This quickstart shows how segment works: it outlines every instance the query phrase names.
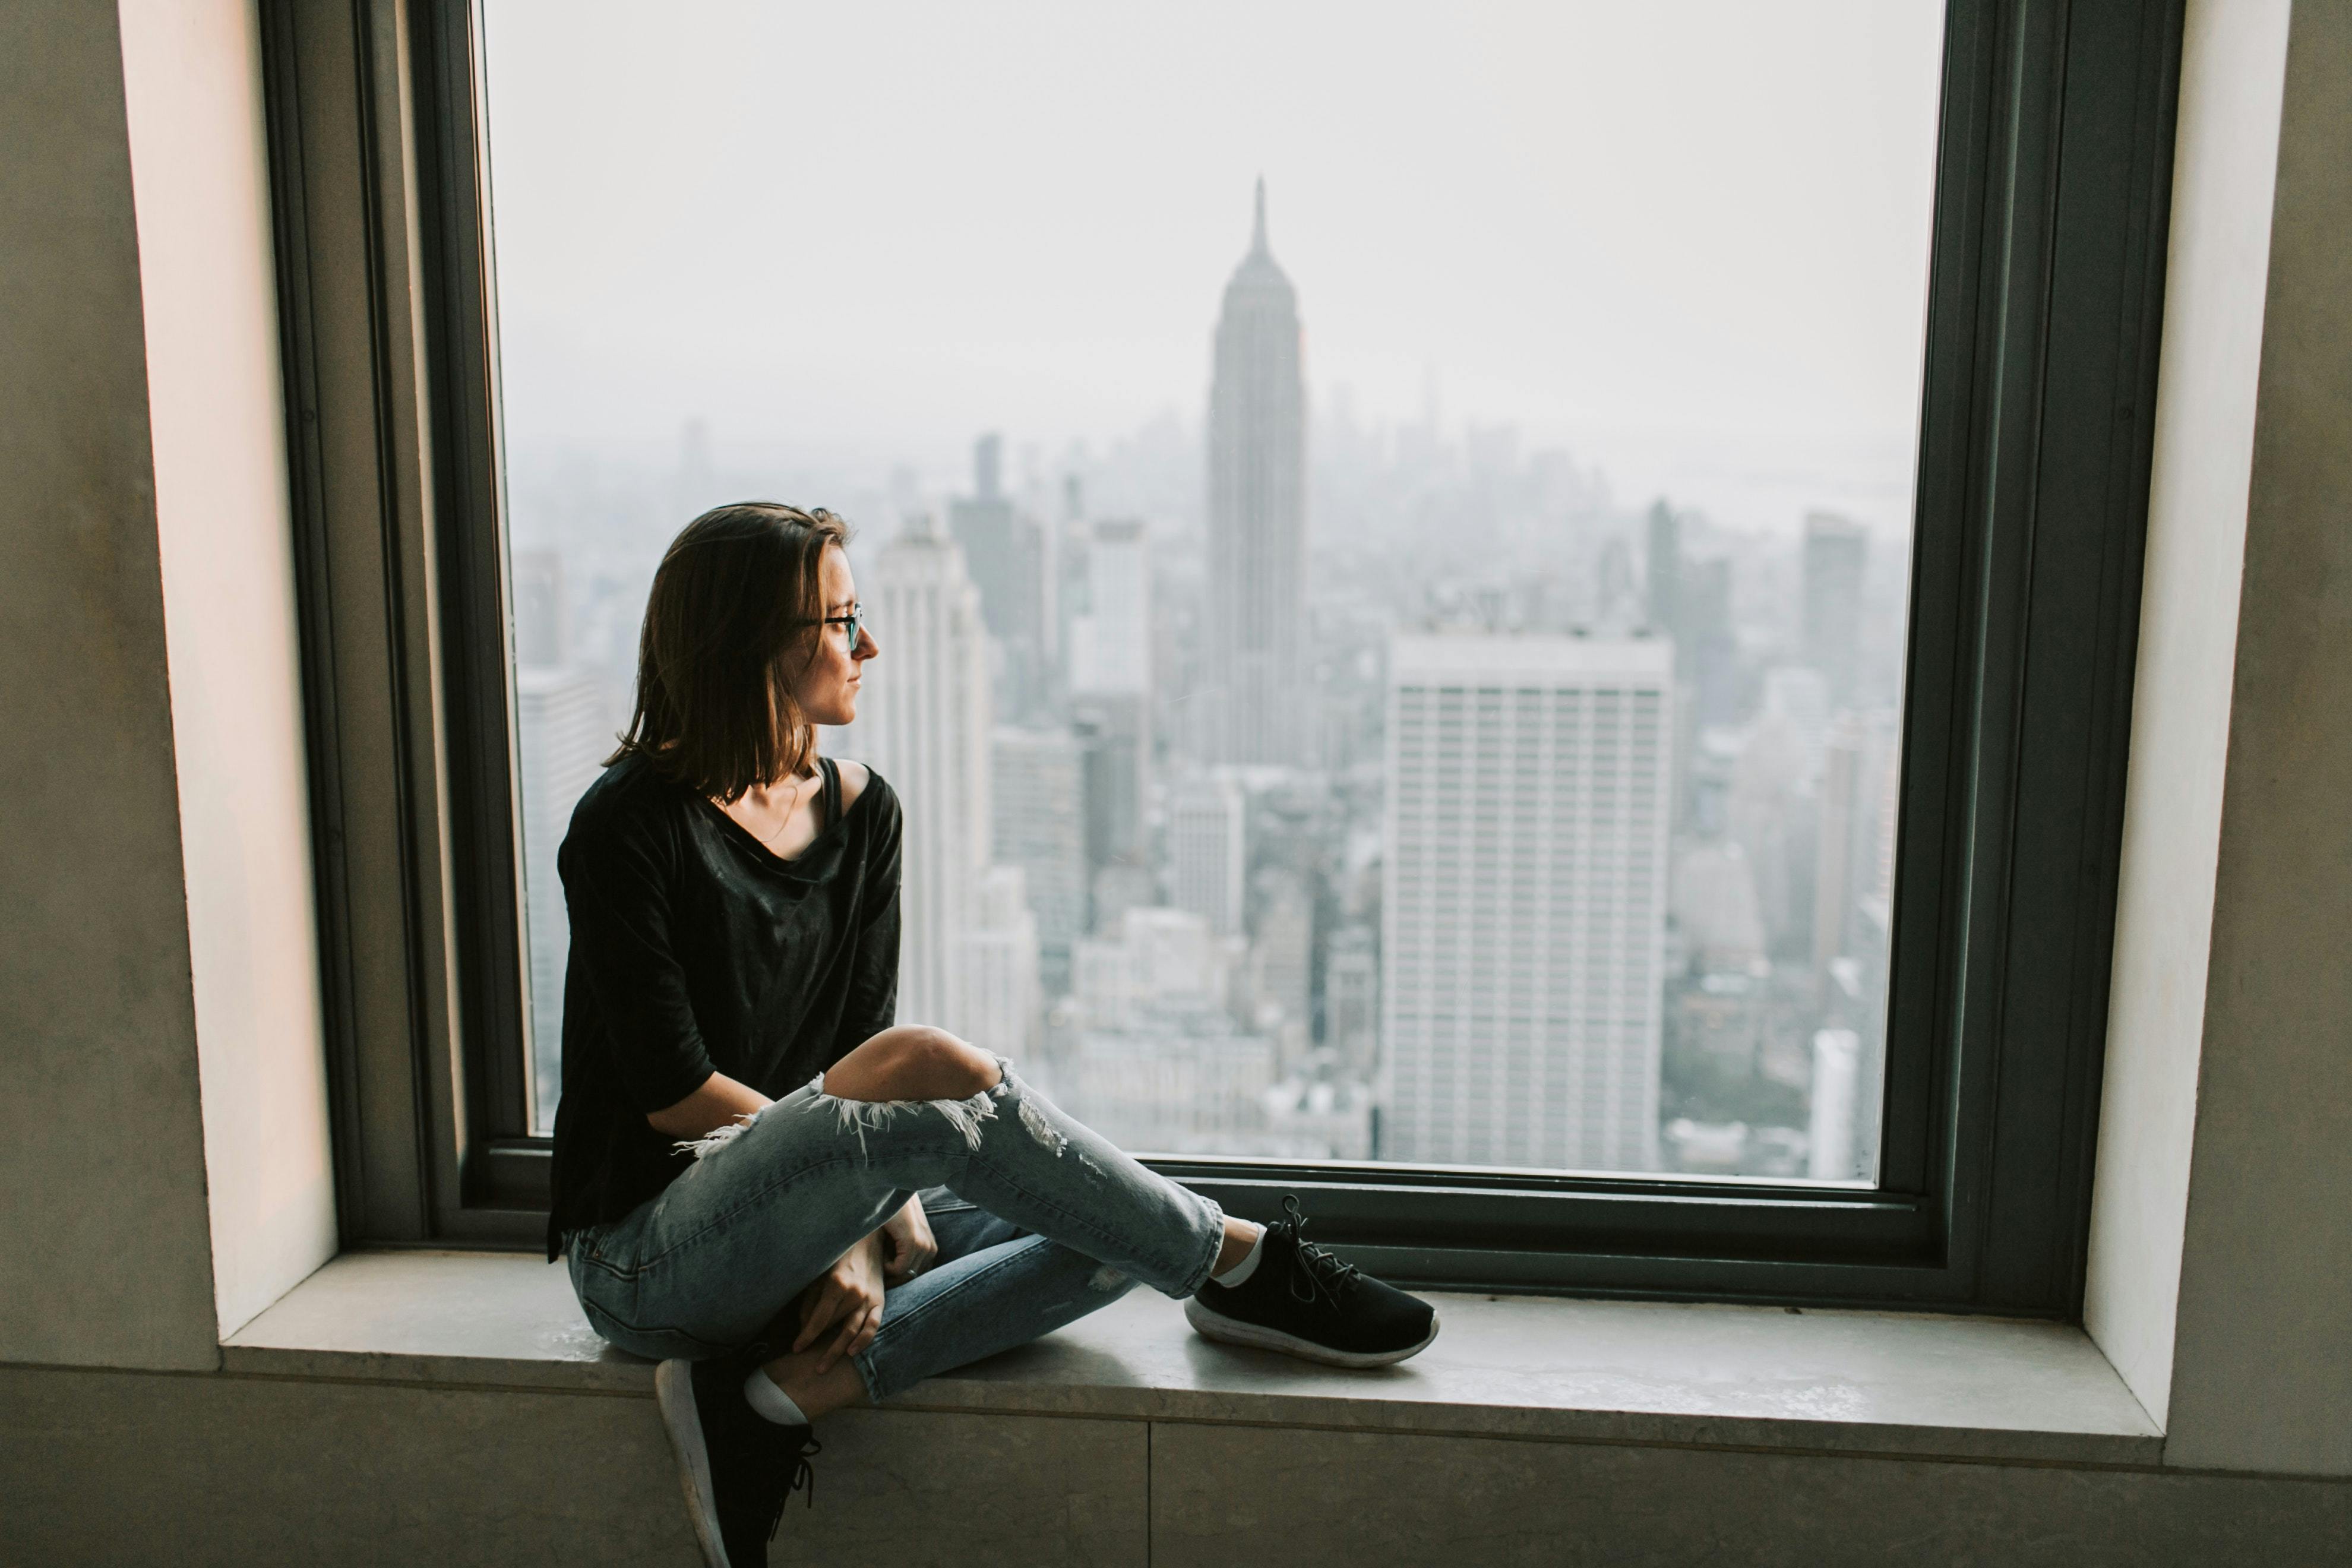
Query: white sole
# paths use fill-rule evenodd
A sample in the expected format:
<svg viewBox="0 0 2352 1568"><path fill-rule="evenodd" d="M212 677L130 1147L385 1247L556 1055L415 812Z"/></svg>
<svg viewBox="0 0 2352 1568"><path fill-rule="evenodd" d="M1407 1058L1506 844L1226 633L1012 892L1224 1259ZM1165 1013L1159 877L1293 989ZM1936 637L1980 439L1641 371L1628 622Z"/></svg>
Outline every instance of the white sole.
<svg viewBox="0 0 2352 1568"><path fill-rule="evenodd" d="M1416 1355L1436 1339L1440 1325L1433 1314L1428 1335L1410 1347L1390 1352L1353 1352L1331 1349L1285 1332L1228 1318L1202 1305L1196 1297L1185 1300L1184 1314L1194 1330L1206 1338L1224 1343L1274 1351L1328 1365L1359 1369L1393 1364Z"/></svg>
<svg viewBox="0 0 2352 1568"><path fill-rule="evenodd" d="M702 1436L693 1386L691 1363L673 1358L658 1364L656 1379L657 1404L678 1463L682 1488L707 1568L730 1568L717 1520L708 1452Z"/></svg>

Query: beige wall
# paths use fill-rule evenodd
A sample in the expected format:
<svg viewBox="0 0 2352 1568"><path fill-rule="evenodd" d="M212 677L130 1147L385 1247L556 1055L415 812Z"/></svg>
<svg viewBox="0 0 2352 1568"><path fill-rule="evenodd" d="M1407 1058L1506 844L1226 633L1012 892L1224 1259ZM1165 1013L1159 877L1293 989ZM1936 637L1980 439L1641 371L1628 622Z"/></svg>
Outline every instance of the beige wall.
<svg viewBox="0 0 2352 1568"><path fill-rule="evenodd" d="M2352 1476L2352 7L2338 0L2297 0L2287 55L2236 663L2222 805L2195 1144L2189 1173L2168 1459L2181 1465Z"/></svg>
<svg viewBox="0 0 2352 1568"><path fill-rule="evenodd" d="M0 903L9 923L0 969L0 1189L10 1194L0 1261L0 1361L180 1368L216 1366L218 1341L332 1254L335 1246L257 37L250 0L129 0L121 6L33 0L0 12L0 472L9 566L0 584Z"/></svg>
<svg viewBox="0 0 2352 1568"><path fill-rule="evenodd" d="M2157 422L2085 1316L2090 1331L2159 1426L2168 1418L2182 1229L2187 1202L2245 530L2290 0L2189 0L2184 42Z"/></svg>
<svg viewBox="0 0 2352 1568"><path fill-rule="evenodd" d="M2021 1568L2200 1568L2343 1563L2352 1553L2352 1484L1828 1454L888 1409L844 1412L827 1420L813 1509L794 1499L768 1559L778 1566L878 1563L897 1568L1678 1568L1717 1564L1874 1568L1918 1563ZM651 1397L488 1387L0 1368L0 1492L16 1510L0 1559L40 1564L433 1568L685 1568L700 1562Z"/></svg>
<svg viewBox="0 0 2352 1568"><path fill-rule="evenodd" d="M2189 5L2162 384L2086 1325L2166 1431L2168 1465L2349 1477L2352 1473L2352 14L2334 1L2235 0L2203 0Z"/></svg>
<svg viewBox="0 0 2352 1568"><path fill-rule="evenodd" d="M252 0L120 0L131 165L141 252L148 386L219 1328L231 1333L334 1253L337 1237L328 1119L259 39Z"/></svg>
<svg viewBox="0 0 2352 1568"><path fill-rule="evenodd" d="M0 1192L6 1193L0 1264L0 1360L194 1368L217 1362L194 1005L163 625L138 265L116 12L109 4L16 0L0 13L0 532L8 553L0 593Z"/></svg>
<svg viewBox="0 0 2352 1568"><path fill-rule="evenodd" d="M15 1568L691 1568L700 1563L661 1423L648 1399L522 1390L79 1370L0 1369L0 1561Z"/></svg>

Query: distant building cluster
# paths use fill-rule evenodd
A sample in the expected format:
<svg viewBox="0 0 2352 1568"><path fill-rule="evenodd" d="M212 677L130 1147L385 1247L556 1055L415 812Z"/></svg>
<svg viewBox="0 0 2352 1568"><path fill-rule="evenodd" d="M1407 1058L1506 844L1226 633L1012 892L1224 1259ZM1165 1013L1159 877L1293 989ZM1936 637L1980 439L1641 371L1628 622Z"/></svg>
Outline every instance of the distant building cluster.
<svg viewBox="0 0 2352 1568"><path fill-rule="evenodd" d="M854 726L825 742L887 776L908 812L899 1017L940 1024L1015 1058L1074 1113L1139 1152L1867 1180L1875 1170L1896 812L1904 562L1853 520L1822 510L1789 533L1733 531L1663 500L1631 513L1560 452L1523 453L1507 428L1366 427L1341 397L1310 421L1297 292L1272 253L1261 183L1249 247L1226 286L1213 331L1192 497L1153 511L1088 505L1089 488L1138 495L1145 451L1060 477L1010 473L999 436L976 440L967 489L937 503L903 492L895 532L859 563L861 594L882 647ZM518 744L542 1117L551 1106L564 939L553 849L622 713L646 568L599 570L582 603L569 603L561 551L516 554ZM649 555L683 518L649 506L635 547ZM682 466L709 488L707 437L694 428Z"/></svg>

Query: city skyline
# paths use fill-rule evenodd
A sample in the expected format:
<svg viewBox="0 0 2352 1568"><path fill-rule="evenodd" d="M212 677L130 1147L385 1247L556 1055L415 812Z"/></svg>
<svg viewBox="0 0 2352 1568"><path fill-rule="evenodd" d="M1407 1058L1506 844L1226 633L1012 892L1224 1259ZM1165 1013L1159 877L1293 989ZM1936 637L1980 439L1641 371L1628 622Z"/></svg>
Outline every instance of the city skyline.
<svg viewBox="0 0 2352 1568"><path fill-rule="evenodd" d="M1001 436L973 438L968 479L934 511L902 493L898 531L864 545L861 592L886 646L857 722L827 742L889 776L908 807L900 1016L936 1022L1018 1056L1071 1110L1131 1147L1165 1152L1867 1180L1874 1170L1895 763L1882 562L1850 518L1811 508L1784 570L1662 498L1636 515L1598 510L1573 471L1490 444L1483 461L1524 462L1534 488L1483 523L1498 552L1486 574L1386 576L1391 609L1360 600L1363 584L1300 575L1297 641L1269 695L1294 752L1233 761L1234 730L1210 721L1233 678L1218 599L1251 589L1267 542L1300 548L1299 508L1266 508L1265 493L1296 496L1314 453L1298 413L1296 289L1273 264L1259 187L1250 249L1224 293L1207 424L1227 427L1202 465L1213 527L1162 539L1141 518L1098 515L1077 473L1054 487L1007 484ZM560 1028L561 911L541 880L565 795L584 778L587 692L558 552L517 554L519 703L536 1033ZM1588 571L1528 573L1559 544L1518 536L1511 506L1565 506ZM1759 667L1743 655L1742 621L1780 598L1780 657ZM1371 525L1361 546L1409 564L1414 538ZM1214 494L1236 469L1260 477L1254 508ZM690 437L681 479L705 457Z"/></svg>
<svg viewBox="0 0 2352 1568"><path fill-rule="evenodd" d="M851 494L810 494L865 524L851 553L882 647L856 723L825 743L888 777L908 809L899 1017L944 1026L1024 1059L1032 1080L1128 1147L1166 1153L1869 1181L1875 1166L1907 539L1850 510L1842 486L1784 474L1792 514L1775 530L1718 519L1684 495L1620 496L1598 461L1499 424L1448 423L1433 384L1415 421L1311 397L1307 325L1347 280L1277 262L1260 175L1242 258L1188 289L1209 348L1190 418L1157 421L1100 448L1006 439L1013 388L972 398L955 471L837 453ZM579 773L587 691L621 687L657 539L746 481L706 420L688 419L670 459L510 465L527 882L535 988L561 961L541 864ZM1848 473L1864 489L1891 482L1874 457ZM533 1000L545 1078L548 1007ZM924 426L910 400L901 443Z"/></svg>

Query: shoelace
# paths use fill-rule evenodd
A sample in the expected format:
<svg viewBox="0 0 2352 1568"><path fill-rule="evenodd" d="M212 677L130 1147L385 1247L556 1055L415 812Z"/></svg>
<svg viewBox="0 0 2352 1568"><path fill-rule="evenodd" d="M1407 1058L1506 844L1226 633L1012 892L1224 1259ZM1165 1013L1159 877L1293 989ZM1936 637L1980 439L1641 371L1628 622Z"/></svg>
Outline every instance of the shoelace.
<svg viewBox="0 0 2352 1568"><path fill-rule="evenodd" d="M1355 1265L1346 1264L1317 1244L1304 1241L1300 1236L1307 1221L1294 1194L1285 1196L1283 1206L1288 1219L1278 1223L1286 1228L1294 1243L1292 1276L1288 1286L1295 1300L1310 1304L1321 1297L1336 1310L1354 1289L1362 1276Z"/></svg>
<svg viewBox="0 0 2352 1568"><path fill-rule="evenodd" d="M821 1452L822 1445L812 1437L795 1458L790 1484L777 1497L772 1509L768 1538L772 1542L780 1532L782 1517L793 1492L806 1491L807 1506L814 1509L814 1468L809 1459Z"/></svg>

